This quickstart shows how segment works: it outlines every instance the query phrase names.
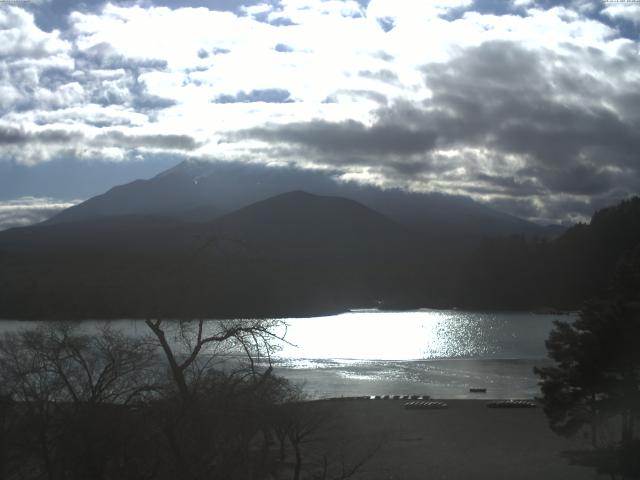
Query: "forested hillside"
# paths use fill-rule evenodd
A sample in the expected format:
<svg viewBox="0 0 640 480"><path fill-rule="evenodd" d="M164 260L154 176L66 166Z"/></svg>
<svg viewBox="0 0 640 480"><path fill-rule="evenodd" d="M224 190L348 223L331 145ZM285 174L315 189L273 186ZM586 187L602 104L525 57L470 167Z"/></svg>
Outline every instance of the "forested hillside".
<svg viewBox="0 0 640 480"><path fill-rule="evenodd" d="M352 200L294 192L263 201L207 222L191 223L168 217L123 216L14 229L0 234L0 318L110 318L160 316L173 317L257 317L314 315L361 307L410 309L420 307L511 310L577 309L583 300L602 294L621 258L640 248L640 198L636 197L595 213L590 223L576 225L555 239L522 236L493 236L461 253L432 251L423 236Z"/></svg>

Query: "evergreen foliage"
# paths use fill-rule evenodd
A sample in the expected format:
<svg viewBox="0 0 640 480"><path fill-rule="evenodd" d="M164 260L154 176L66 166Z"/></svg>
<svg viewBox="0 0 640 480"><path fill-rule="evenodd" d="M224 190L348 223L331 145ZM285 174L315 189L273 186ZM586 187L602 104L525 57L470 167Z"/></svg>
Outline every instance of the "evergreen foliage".
<svg viewBox="0 0 640 480"><path fill-rule="evenodd" d="M638 439L638 421L640 415L640 294L640 244L619 262L612 286L604 297L587 302L574 323L557 322L547 341L548 354L555 362L555 366L535 369L536 374L540 377L544 408L551 427L557 434L574 435L586 425L590 426L593 448L613 447L604 444L599 435L599 427L606 426L616 428L619 432L619 442L613 446L623 454L616 468L628 473L640 474L637 462L630 464L628 460L640 454Z"/></svg>

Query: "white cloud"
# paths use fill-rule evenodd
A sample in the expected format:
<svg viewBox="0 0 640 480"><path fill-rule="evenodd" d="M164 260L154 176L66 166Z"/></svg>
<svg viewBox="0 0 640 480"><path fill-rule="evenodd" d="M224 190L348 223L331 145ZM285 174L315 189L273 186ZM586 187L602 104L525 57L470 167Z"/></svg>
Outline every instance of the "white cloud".
<svg viewBox="0 0 640 480"><path fill-rule="evenodd" d="M613 3L606 6L602 11L603 14L615 19L620 18L630 21L636 26L640 26L640 5L628 3Z"/></svg>
<svg viewBox="0 0 640 480"><path fill-rule="evenodd" d="M33 15L20 8L10 6L0 9L0 56L7 58L44 58L67 52L70 48L70 43L60 38L59 32L55 30L50 33L43 32L34 23Z"/></svg>
<svg viewBox="0 0 640 480"><path fill-rule="evenodd" d="M407 24L421 23L428 19L446 14L450 10L462 7L468 7L473 3L472 0L435 0L427 2L415 2L411 0L373 0L368 4L367 11L367 15L378 19L387 18L393 19L395 24L399 27L403 27Z"/></svg>
<svg viewBox="0 0 640 480"><path fill-rule="evenodd" d="M26 226L43 221L49 218L63 210L79 203L79 200L69 201L58 200L53 198L28 196L9 201L0 202L0 230L4 230L9 228Z"/></svg>

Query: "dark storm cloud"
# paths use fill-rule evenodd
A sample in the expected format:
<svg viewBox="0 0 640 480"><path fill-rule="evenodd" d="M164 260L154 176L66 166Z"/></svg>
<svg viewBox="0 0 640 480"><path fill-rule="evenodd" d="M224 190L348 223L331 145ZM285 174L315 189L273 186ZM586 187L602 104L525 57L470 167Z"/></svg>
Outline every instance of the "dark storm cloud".
<svg viewBox="0 0 640 480"><path fill-rule="evenodd" d="M60 68L48 68L42 71L39 76L39 85L52 91L71 82L75 81L71 70Z"/></svg>
<svg viewBox="0 0 640 480"><path fill-rule="evenodd" d="M483 173L479 173L472 177L475 183L489 185L488 192L500 189L502 193L516 197L534 195L542 193L541 188L530 179L518 180L512 176L496 175L491 175Z"/></svg>
<svg viewBox="0 0 640 480"><path fill-rule="evenodd" d="M621 189L613 189L605 194L588 197L587 199L568 196L547 196L542 203L534 198L518 197L499 197L489 200L489 205L499 210L509 212L520 217L535 220L542 224L553 224L560 220L566 225L584 221L590 218L595 211L614 205L629 197L629 192Z"/></svg>
<svg viewBox="0 0 640 480"><path fill-rule="evenodd" d="M500 211L506 211L521 218L535 218L540 214L539 207L535 205L534 201L530 198L512 197L501 197L491 201L490 205Z"/></svg>
<svg viewBox="0 0 640 480"><path fill-rule="evenodd" d="M500 151L527 155L534 164L550 166L568 165L574 168L570 175L580 179L588 179L585 171L590 165L582 162L592 149L603 147L625 157L640 150L640 136L634 124L625 120L618 111L591 101L596 96L618 102L617 95L629 95L629 92L617 92L610 82L599 80L572 67L570 58L563 58L551 53L534 53L510 42L492 42L471 50L448 64L425 66L426 81L434 94L432 105L443 111L453 112L453 116L441 123L451 129L442 136L464 142L480 138ZM597 69L612 69L612 65L603 60L594 62ZM584 99L584 103L567 101L564 97ZM549 68L551 64L559 61L562 66ZM594 56L594 52L587 52L587 56Z"/></svg>
<svg viewBox="0 0 640 480"><path fill-rule="evenodd" d="M20 4L21 7L33 12L36 24L43 31L50 32L55 29L64 30L68 27L68 18L70 13L76 11L87 13L91 13L99 11L108 2L105 0L83 0L81 3L76 0L48 0L36 2L24 2ZM125 3L115 1L114 3Z"/></svg>
<svg viewBox="0 0 640 480"><path fill-rule="evenodd" d="M605 55L597 49L572 47L562 53L545 50L530 50L512 42L494 41L463 50L448 62L427 64L423 68L425 83L433 95L421 103L397 102L379 109L374 124L370 127L354 121L334 123L319 120L243 131L239 135L277 144L286 144L312 150L325 162L344 166L348 158L382 168L394 177L411 177L421 172L435 174L444 179L457 175L457 181L473 185L484 193L519 197L552 195L561 196L609 197L621 184L627 193L640 190L640 95L631 79L640 72L637 50L623 46L617 56ZM463 151L470 148L486 151L483 158L466 158L463 152L450 160L434 162L432 156L442 149ZM416 164L415 154L422 156Z"/></svg>
<svg viewBox="0 0 640 480"><path fill-rule="evenodd" d="M279 27L290 26L299 25L290 19L286 17L277 17L271 20L267 20L270 25Z"/></svg>
<svg viewBox="0 0 640 480"><path fill-rule="evenodd" d="M361 77L369 79L377 80L386 83L394 83L398 82L398 77L393 71L386 69L376 71L364 70L358 73Z"/></svg>
<svg viewBox="0 0 640 480"><path fill-rule="evenodd" d="M394 19L390 17L382 17L377 19L377 21L380 27L384 32L388 32L392 30L393 29L395 25L394 23Z"/></svg>
<svg viewBox="0 0 640 480"><path fill-rule="evenodd" d="M133 96L131 103L131 105L137 112L146 112L168 108L177 104L175 100L154 95L149 93L145 85L135 80L130 91Z"/></svg>
<svg viewBox="0 0 640 480"><path fill-rule="evenodd" d="M559 174L554 175L544 179L547 186L553 191L572 193L582 195L592 195L605 193L615 186L615 177L610 173L606 171L601 171L596 167L577 164L571 166Z"/></svg>
<svg viewBox="0 0 640 480"><path fill-rule="evenodd" d="M126 57L116 52L112 45L103 42L84 50L75 52L74 57L77 68L86 74L78 79L90 94L90 102L105 106L114 104L129 106L140 112L145 112L167 108L177 104L174 100L157 96L149 93L146 85L139 79L142 73L152 71L164 71L167 67L167 62L163 60L150 58L132 58ZM122 78L115 80L103 79L96 75L95 71L103 71L115 73L123 72Z"/></svg>
<svg viewBox="0 0 640 480"><path fill-rule="evenodd" d="M568 60L551 53L534 53L511 43L493 42L474 49L448 63L427 66L424 70L427 84L433 91L432 108L452 113L447 117L433 120L439 125L442 139L464 145L479 144L489 146L496 152L519 154L528 161L521 173L537 179L551 192L591 195L611 189L615 179L604 167L631 167L638 171L637 154L640 150L640 134L636 123L602 102L593 102L594 97L619 105L618 95L630 95L622 83L617 92L610 82L599 80L574 68ZM613 66L593 52L586 52L598 69L611 70ZM624 66L624 71L637 67L637 61ZM571 86L566 84L568 78L572 78ZM561 66L549 67L559 61ZM581 101L568 101L573 97Z"/></svg>
<svg viewBox="0 0 640 480"><path fill-rule="evenodd" d="M200 145L192 137L185 135L135 135L127 134L117 131L110 132L101 134L95 137L93 144L103 146L111 146L127 148L135 148L142 147L162 149L183 150L194 150Z"/></svg>
<svg viewBox="0 0 640 480"><path fill-rule="evenodd" d="M133 102L132 101L132 106L138 111L144 112L150 110L157 110L167 108L176 105L176 101L158 96L152 95L143 95L135 98Z"/></svg>
<svg viewBox="0 0 640 480"><path fill-rule="evenodd" d="M491 42L470 50L449 63L430 65L424 68L427 85L433 92L432 106L454 114L441 125L448 128L442 136L464 142L480 137L499 151L530 155L536 162L550 165L578 161L578 155L593 146L602 146L631 153L640 149L640 137L634 126L623 122L616 111L589 102L595 93L611 97L611 86L573 69L566 60L551 53L535 53L514 44L505 42ZM564 101L563 95L586 99L585 104ZM560 59L563 67L547 67ZM565 84L568 77L575 79L570 86Z"/></svg>
<svg viewBox="0 0 640 480"><path fill-rule="evenodd" d="M264 0L244 0L240 2L236 0L146 0L137 1L129 0L84 0L80 3L76 0L47 0L39 2L24 2L19 5L33 11L38 27L48 32L54 29L64 30L68 25L68 17L71 12L78 11L85 13L94 13L100 11L106 3L122 6L129 6L138 4L144 7L155 6L164 6L172 9L185 8L205 8L218 11L227 11L239 14L243 13L242 7L260 4Z"/></svg>
<svg viewBox="0 0 640 480"><path fill-rule="evenodd" d="M293 52L294 51L293 47L290 46L285 44L279 43L273 48L278 52L285 53Z"/></svg>
<svg viewBox="0 0 640 480"><path fill-rule="evenodd" d="M108 69L112 70L122 68L126 70L148 69L153 70L162 70L166 68L167 64L166 60L158 59L130 58L117 53L113 46L106 42L102 42L84 50L76 52L75 59L77 68L82 70L103 69Z"/></svg>
<svg viewBox="0 0 640 480"><path fill-rule="evenodd" d="M26 132L23 130L11 127L6 127L0 126L0 146L13 146L33 143L48 144L62 144L77 141L83 138L82 134L78 132L72 132L56 129L46 130L35 132Z"/></svg>
<svg viewBox="0 0 640 480"><path fill-rule="evenodd" d="M262 139L260 140L297 144L323 152L375 154L383 155L388 154L409 154L423 152L433 148L436 136L434 132L428 131L415 131L402 125L390 124L386 125L380 124L368 127L361 123L351 120L339 123L333 123L321 120L317 120L307 123L297 123L278 127L249 129L238 134L243 137Z"/></svg>
<svg viewBox="0 0 640 480"><path fill-rule="evenodd" d="M337 103L340 96L345 95L355 99L361 98L373 101L382 105L387 105L388 101L387 97L383 94L376 91L370 90L339 90L326 98L322 103Z"/></svg>
<svg viewBox="0 0 640 480"><path fill-rule="evenodd" d="M29 139L26 133L20 130L13 128L0 127L0 145L14 145L24 143Z"/></svg>
<svg viewBox="0 0 640 480"><path fill-rule="evenodd" d="M241 91L234 95L220 95L213 100L214 103L250 103L255 102L278 103L292 103L291 94L288 90L282 89L274 88L272 89L259 89L248 92Z"/></svg>

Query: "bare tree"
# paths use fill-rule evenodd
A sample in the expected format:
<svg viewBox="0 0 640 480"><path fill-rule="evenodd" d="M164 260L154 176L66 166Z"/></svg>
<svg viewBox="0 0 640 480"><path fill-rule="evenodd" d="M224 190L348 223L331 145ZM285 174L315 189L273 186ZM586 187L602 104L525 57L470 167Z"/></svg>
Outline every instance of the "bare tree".
<svg viewBox="0 0 640 480"><path fill-rule="evenodd" d="M81 327L63 323L51 324L6 335L0 342L0 379L5 390L15 401L9 403L11 410L7 416L11 446L4 465L9 478L61 480L77 480L86 478L166 480L176 478L191 480L276 478L285 471L296 478L346 479L353 475L366 460L356 446L324 436L337 406L330 402L308 402L301 389L272 373L270 357L286 330L279 321L251 320L208 322L201 320L177 322L147 320L154 337L129 338L117 330L106 327L97 332L83 333ZM160 349L169 367L169 383L162 377L157 354ZM270 450L272 433L280 440L279 453ZM288 452L295 458L295 464L283 469Z"/></svg>
<svg viewBox="0 0 640 480"><path fill-rule="evenodd" d="M285 325L279 320L229 320L217 321L193 320L173 321L147 318L146 322L165 358L177 402L167 396L164 400L164 408L169 409L162 417L162 429L168 450L176 466L175 474L194 479L207 478L254 478L254 473L261 468L254 465L254 461L267 461L263 451L256 456L251 453L255 439L265 432L265 416L277 382L272 374L271 356L286 333Z"/></svg>
<svg viewBox="0 0 640 480"><path fill-rule="evenodd" d="M81 333L77 325L56 322L7 334L0 340L0 372L3 388L15 401L13 422L17 424L13 445L20 450L18 469L27 471L36 477L38 469L48 479L90 476L94 478L113 462L115 449L119 449L126 429L129 404L143 402L156 388L153 364L153 346L144 339L133 339L107 326L90 335Z"/></svg>
<svg viewBox="0 0 640 480"><path fill-rule="evenodd" d="M157 340L168 363L170 375L182 400L188 400L203 374L209 368L217 361L226 360L229 356L241 354L249 363L251 375L256 379L258 375L255 366L256 359L266 358L270 366L271 354L276 350L278 342L283 341L286 332L284 322L277 320L252 319L211 321L199 320L180 320L172 322L160 319L147 319L145 322Z"/></svg>

